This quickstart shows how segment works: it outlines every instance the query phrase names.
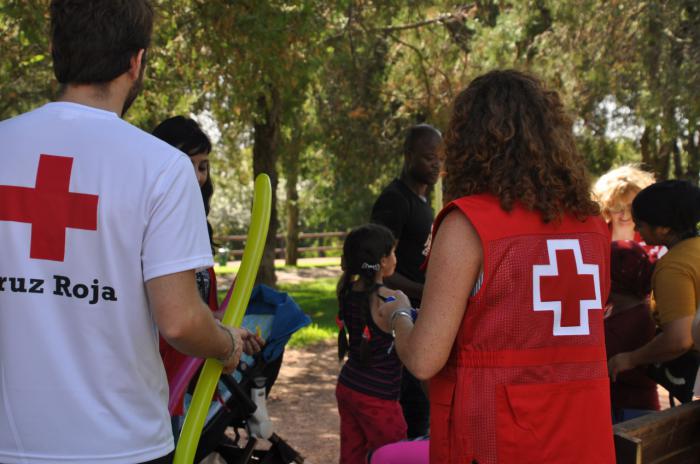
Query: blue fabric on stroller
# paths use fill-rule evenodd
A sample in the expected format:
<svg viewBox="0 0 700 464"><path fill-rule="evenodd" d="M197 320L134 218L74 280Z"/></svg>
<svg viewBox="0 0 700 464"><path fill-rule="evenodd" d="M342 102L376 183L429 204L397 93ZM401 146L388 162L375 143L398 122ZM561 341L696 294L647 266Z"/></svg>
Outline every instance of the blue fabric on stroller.
<svg viewBox="0 0 700 464"><path fill-rule="evenodd" d="M265 363L269 363L281 356L291 335L301 328L310 324L311 320L308 315L304 314L296 303L288 294L277 291L261 283L253 289L249 305L242 322L243 327L254 333L259 331L261 336L266 340L266 344L262 351L262 357ZM241 360L251 367L256 363L251 356L244 354Z"/></svg>
<svg viewBox="0 0 700 464"><path fill-rule="evenodd" d="M310 319L289 295L261 284L253 289L250 301L241 325L254 333L258 332L267 343L261 352L253 357L243 354L238 370L231 376L222 375L217 388L217 399L211 404L197 453L198 460L216 450L224 456L224 452L236 457L236 462L258 462L253 460L249 461L241 461L236 448L227 443L227 449L222 451L220 444L227 441L223 433L228 426L236 428L245 426L248 421L253 419L253 413L255 406L251 400L251 388L264 386L258 384L260 378L265 380L264 387L268 393L277 376L286 344L294 332L311 323ZM293 451L282 439L273 434L271 440L275 446ZM190 395L185 395L185 410L187 410L191 399ZM269 462L287 462L284 458Z"/></svg>

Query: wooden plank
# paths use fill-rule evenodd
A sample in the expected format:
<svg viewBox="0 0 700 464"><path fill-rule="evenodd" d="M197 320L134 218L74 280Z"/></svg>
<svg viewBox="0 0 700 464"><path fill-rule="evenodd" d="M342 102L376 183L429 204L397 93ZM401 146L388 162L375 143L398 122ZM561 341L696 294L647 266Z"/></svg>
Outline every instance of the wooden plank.
<svg viewBox="0 0 700 464"><path fill-rule="evenodd" d="M623 434L614 434L614 442L616 457L616 464L642 464L642 451L641 440L635 437L630 437Z"/></svg>
<svg viewBox="0 0 700 464"><path fill-rule="evenodd" d="M348 234L345 232L313 232L305 233L303 232L299 234L299 239L330 238L343 238ZM218 242L239 242L244 241L248 237L245 235L229 235L225 236L217 236L213 239ZM283 234L276 235L276 239L283 240L287 237Z"/></svg>
<svg viewBox="0 0 700 464"><path fill-rule="evenodd" d="M314 252L319 253L327 251L342 250L342 244L335 240L344 238L347 234L346 232L311 232L309 233L300 233L299 240L320 239L320 244L316 246L297 247L297 252ZM243 235L229 235L227 236L218 236L214 237L214 242L223 245L230 246L229 255L235 258L242 256L245 242L247 236ZM275 249L275 256L284 256L287 251L283 248L279 247ZM285 242L285 236L280 234L276 236L278 245ZM331 240L331 243L338 243L335 245L324 245L323 242L328 243L325 239Z"/></svg>
<svg viewBox="0 0 700 464"><path fill-rule="evenodd" d="M348 234L345 232L314 232L310 233L299 233L299 239L322 238L341 238L346 236Z"/></svg>
<svg viewBox="0 0 700 464"><path fill-rule="evenodd" d="M315 247L299 247L298 250L300 252L310 252L331 251L343 249L338 246L317 246ZM228 254L235 257L242 256L244 251L243 248L239 250L229 250ZM276 248L274 252L278 255L284 255L286 249L280 248Z"/></svg>
<svg viewBox="0 0 700 464"><path fill-rule="evenodd" d="M658 412L646 415L620 423L616 424L614 428L615 433L619 432L627 434L630 436L639 436L652 433L658 429L672 425L682 417L684 421L691 420L694 422L700 422L700 401L695 401L690 403L685 404Z"/></svg>
<svg viewBox="0 0 700 464"><path fill-rule="evenodd" d="M700 448L695 446L693 447L688 447L681 450L676 450L656 460L648 462L648 464L696 464L700 463ZM647 461L641 461L646 464L647 464Z"/></svg>
<svg viewBox="0 0 700 464"><path fill-rule="evenodd" d="M652 434L643 436L642 453L643 462L653 462L676 451L680 451L689 448L694 448L700 452L700 420L695 416L689 414L685 414L676 418L673 422L668 423L663 427L654 430Z"/></svg>
<svg viewBox="0 0 700 464"><path fill-rule="evenodd" d="M696 401L659 412L647 415L614 425L616 452L618 456L618 463L631 464L659 464L687 462L700 463L700 401Z"/></svg>
<svg viewBox="0 0 700 464"><path fill-rule="evenodd" d="M309 251L326 251L339 250L343 248L339 246L312 246L310 247L299 247L296 249L300 252ZM280 251L284 251L282 248Z"/></svg>

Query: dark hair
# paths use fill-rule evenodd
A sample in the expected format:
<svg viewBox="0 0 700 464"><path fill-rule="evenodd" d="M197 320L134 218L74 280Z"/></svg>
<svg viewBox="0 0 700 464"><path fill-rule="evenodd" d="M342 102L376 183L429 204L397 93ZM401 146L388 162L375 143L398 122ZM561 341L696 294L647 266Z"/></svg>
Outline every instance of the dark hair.
<svg viewBox="0 0 700 464"><path fill-rule="evenodd" d="M366 224L353 229L346 237L343 247L343 254L341 262L342 273L337 286L337 295L339 303L339 325L338 352L340 361L344 358L348 348L348 343L344 325L344 319L342 303L347 295L351 292L353 283L358 280L362 282L365 296L362 301L361 319L363 327L367 327L367 321L371 318L370 309L370 297L379 287L375 280L377 274L380 270L380 259L389 256L396 242L391 230L379 224ZM366 362L369 357L369 344L367 339L363 336L360 352L361 361Z"/></svg>
<svg viewBox="0 0 700 464"><path fill-rule="evenodd" d="M85 84L105 83L111 81L129 69L131 59L139 50L149 48L153 22L153 10L147 0L52 0L50 5L51 27L51 50L55 76L60 84L76 83Z"/></svg>
<svg viewBox="0 0 700 464"><path fill-rule="evenodd" d="M410 155L414 154L416 145L421 140L431 137L437 137L441 138L442 136L439 130L432 126L427 124L418 124L409 128L404 141L403 148L404 155Z"/></svg>
<svg viewBox="0 0 700 464"><path fill-rule="evenodd" d="M632 207L632 214L635 220L643 221L651 226L661 226L670 228L681 239L697 236L697 224L700 220L700 189L687 181L679 180L666 180L651 185L640 191L633 200Z"/></svg>
<svg viewBox="0 0 700 464"><path fill-rule="evenodd" d="M209 154L212 148L211 142L209 138L202 130L195 120L181 116L175 116L163 121L153 130L152 134L160 139L177 148L189 156L193 156L204 153ZM207 173L207 178L201 189L206 215L208 216L210 209L210 204L214 189L208 170ZM213 229L207 220L207 227L211 246L213 250L215 246L213 240Z"/></svg>
<svg viewBox="0 0 700 464"><path fill-rule="evenodd" d="M620 240L611 242L611 259L610 263L611 281L611 290L620 293L627 293L632 294L640 298L646 297L651 291L651 279L654 266L644 248L633 240Z"/></svg>
<svg viewBox="0 0 700 464"><path fill-rule="evenodd" d="M557 93L546 89L536 77L514 70L501 70L487 73L475 79L456 97L448 130L445 137L446 167L445 187L447 199L452 200L466 195L489 193L499 198L501 207L509 212L517 201L528 209L539 211L544 222L549 222L569 213L580 219L599 213L599 208L590 196L590 185L583 160L577 150L572 129L573 121L566 113Z"/></svg>

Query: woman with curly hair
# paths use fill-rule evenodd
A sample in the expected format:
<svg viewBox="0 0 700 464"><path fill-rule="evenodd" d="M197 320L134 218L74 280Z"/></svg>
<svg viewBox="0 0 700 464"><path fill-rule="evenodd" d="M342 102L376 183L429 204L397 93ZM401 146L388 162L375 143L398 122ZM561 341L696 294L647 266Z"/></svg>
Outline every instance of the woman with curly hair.
<svg viewBox="0 0 700 464"><path fill-rule="evenodd" d="M633 164L626 164L608 171L595 182L592 191L593 197L599 204L602 217L608 224L613 241L624 240L632 240L640 244L648 254L650 261L654 262L668 251L665 247L650 245L644 242L639 233L636 232L632 215L632 203L636 195L642 190L656 181L653 174L643 170Z"/></svg>
<svg viewBox="0 0 700 464"><path fill-rule="evenodd" d="M654 183L655 179L653 174L642 170L631 164L625 164L607 172L598 179L593 187L593 197L599 203L604 220L610 225L613 240L633 240L638 241L638 234L635 239L634 223L631 212L632 202L639 191Z"/></svg>
<svg viewBox="0 0 700 464"><path fill-rule="evenodd" d="M432 463L558 463L581 462L614 463L610 403L603 329L603 306L609 294L610 235L590 194L584 163L575 146L571 123L556 92L546 90L536 77L513 70L489 72L475 80L457 96L446 137L446 195L451 201L436 218L420 315L414 326L410 316L410 301L400 292L391 293L397 299L380 307L395 333L395 349L407 368L419 379L430 379L431 433L430 454Z"/></svg>

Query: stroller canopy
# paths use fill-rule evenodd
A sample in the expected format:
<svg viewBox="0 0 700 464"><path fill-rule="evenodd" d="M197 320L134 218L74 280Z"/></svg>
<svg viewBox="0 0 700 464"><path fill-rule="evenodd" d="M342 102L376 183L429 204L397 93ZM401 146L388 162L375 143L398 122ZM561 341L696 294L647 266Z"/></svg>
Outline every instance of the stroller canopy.
<svg viewBox="0 0 700 464"><path fill-rule="evenodd" d="M264 362L270 362L281 355L285 346L292 334L301 328L310 324L311 320L288 294L277 291L262 284L255 287L252 292L250 302L243 320L242 326L254 333L258 331L266 341L266 345L262 351Z"/></svg>

